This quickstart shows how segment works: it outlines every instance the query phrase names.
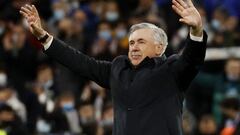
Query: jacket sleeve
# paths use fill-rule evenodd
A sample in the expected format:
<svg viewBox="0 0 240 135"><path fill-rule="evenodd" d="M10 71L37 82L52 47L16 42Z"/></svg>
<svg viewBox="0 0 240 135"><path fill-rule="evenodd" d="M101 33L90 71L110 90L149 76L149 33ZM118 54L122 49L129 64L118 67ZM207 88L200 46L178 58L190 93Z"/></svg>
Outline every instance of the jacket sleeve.
<svg viewBox="0 0 240 135"><path fill-rule="evenodd" d="M54 38L52 43L50 47L46 50L43 52L58 62L62 64L74 72L80 75L81 76L96 82L97 83L101 86L105 88L110 88L109 83L111 67L111 62L103 61L99 61L92 58L69 46L63 42L58 39Z"/></svg>
<svg viewBox="0 0 240 135"><path fill-rule="evenodd" d="M205 57L206 50L207 36L206 32L204 30L203 35L203 41L201 42L191 40L189 36L188 36L185 47L182 53L179 57L179 58L172 62L170 68L170 69L172 72L175 80L178 86L180 91L186 91L191 82L197 74L201 65L203 65Z"/></svg>

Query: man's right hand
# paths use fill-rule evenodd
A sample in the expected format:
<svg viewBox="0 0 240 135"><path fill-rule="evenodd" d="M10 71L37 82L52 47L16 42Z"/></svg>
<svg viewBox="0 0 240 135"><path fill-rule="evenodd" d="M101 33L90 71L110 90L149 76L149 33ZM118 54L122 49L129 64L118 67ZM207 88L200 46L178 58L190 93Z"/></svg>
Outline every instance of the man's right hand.
<svg viewBox="0 0 240 135"><path fill-rule="evenodd" d="M20 12L25 18L27 21L29 25L29 28L32 34L37 38L38 38L38 39L43 37L47 32L43 29L41 25L41 21L37 10L35 6L33 5L29 6L31 5L26 5L22 7L21 6Z"/></svg>

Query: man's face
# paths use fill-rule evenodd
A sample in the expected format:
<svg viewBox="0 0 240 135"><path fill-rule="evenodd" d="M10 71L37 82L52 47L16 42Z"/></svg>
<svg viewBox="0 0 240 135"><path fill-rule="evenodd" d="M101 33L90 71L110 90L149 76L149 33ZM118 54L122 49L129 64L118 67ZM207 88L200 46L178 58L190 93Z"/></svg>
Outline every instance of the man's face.
<svg viewBox="0 0 240 135"><path fill-rule="evenodd" d="M151 58L154 57L158 56L162 53L163 49L163 46L159 44L155 43L155 41L153 37L153 31L150 29L141 29L134 31L129 37L129 49L128 56L131 62L134 66L136 66L142 62L147 56Z"/></svg>
<svg viewBox="0 0 240 135"><path fill-rule="evenodd" d="M240 61L238 60L229 60L226 65L225 67L225 71L228 77L231 77L233 79L239 79L240 77Z"/></svg>

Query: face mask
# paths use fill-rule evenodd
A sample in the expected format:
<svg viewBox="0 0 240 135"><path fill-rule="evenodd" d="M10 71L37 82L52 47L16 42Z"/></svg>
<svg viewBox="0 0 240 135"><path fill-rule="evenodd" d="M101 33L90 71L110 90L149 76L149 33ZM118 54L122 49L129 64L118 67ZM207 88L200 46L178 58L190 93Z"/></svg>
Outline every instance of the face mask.
<svg viewBox="0 0 240 135"><path fill-rule="evenodd" d="M43 88L46 90L50 89L50 88L53 84L53 80L48 80L47 82L43 84Z"/></svg>
<svg viewBox="0 0 240 135"><path fill-rule="evenodd" d="M126 36L127 32L125 29L120 29L122 30L118 30L116 33L116 37L120 39Z"/></svg>
<svg viewBox="0 0 240 135"><path fill-rule="evenodd" d="M119 17L119 14L116 12L108 11L106 14L106 19L111 22L112 22L116 21Z"/></svg>
<svg viewBox="0 0 240 135"><path fill-rule="evenodd" d="M51 129L50 125L43 120L38 120L36 124L37 131L41 133L48 133Z"/></svg>
<svg viewBox="0 0 240 135"><path fill-rule="evenodd" d="M7 78L6 74L2 73L0 73L0 86L5 86L7 83Z"/></svg>
<svg viewBox="0 0 240 135"><path fill-rule="evenodd" d="M72 3L72 7L75 9L79 8L79 1L75 1Z"/></svg>
<svg viewBox="0 0 240 135"><path fill-rule="evenodd" d="M95 122L94 118L87 118L81 117L80 120L81 124L84 125L89 125Z"/></svg>
<svg viewBox="0 0 240 135"><path fill-rule="evenodd" d="M109 40L111 39L111 34L109 30L104 30L99 32L99 37L108 41Z"/></svg>
<svg viewBox="0 0 240 135"><path fill-rule="evenodd" d="M54 11L54 16L56 20L62 20L60 19L64 18L65 14L64 10L59 9Z"/></svg>
<svg viewBox="0 0 240 135"><path fill-rule="evenodd" d="M239 78L239 76L237 75L227 75L227 79L230 81L237 81Z"/></svg>
<svg viewBox="0 0 240 135"><path fill-rule="evenodd" d="M109 118L108 118L104 120L103 119L102 124L104 126L108 126L106 127L111 126L113 125L113 119Z"/></svg>
<svg viewBox="0 0 240 135"><path fill-rule="evenodd" d="M70 102L66 103L64 103L63 108L64 111L67 112L75 110L74 109L74 103Z"/></svg>
<svg viewBox="0 0 240 135"><path fill-rule="evenodd" d="M219 21L216 19L214 19L211 24L214 29L219 29L221 25Z"/></svg>

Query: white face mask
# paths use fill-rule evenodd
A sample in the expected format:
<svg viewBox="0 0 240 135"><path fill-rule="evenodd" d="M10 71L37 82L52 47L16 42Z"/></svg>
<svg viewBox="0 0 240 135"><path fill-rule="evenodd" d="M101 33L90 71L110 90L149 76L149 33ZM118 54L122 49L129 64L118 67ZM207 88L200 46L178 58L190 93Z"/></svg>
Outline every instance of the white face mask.
<svg viewBox="0 0 240 135"><path fill-rule="evenodd" d="M112 126L113 124L113 119L111 118L107 118L103 120L102 121L102 125L105 126Z"/></svg>
<svg viewBox="0 0 240 135"><path fill-rule="evenodd" d="M113 22L117 20L118 20L119 16L118 12L109 11L107 12L106 13L106 18L108 21Z"/></svg>
<svg viewBox="0 0 240 135"><path fill-rule="evenodd" d="M212 27L216 29L219 29L221 26L221 24L219 20L215 19L213 19L211 23Z"/></svg>
<svg viewBox="0 0 240 135"><path fill-rule="evenodd" d="M58 9L54 11L54 16L56 20L60 20L65 17L65 13L64 10L60 9Z"/></svg>
<svg viewBox="0 0 240 135"><path fill-rule="evenodd" d="M232 81L236 81L240 78L239 77L238 75L231 74L227 74L227 76L228 80Z"/></svg>
<svg viewBox="0 0 240 135"><path fill-rule="evenodd" d="M54 82L52 81L54 80L48 80L47 82L43 84L44 89L48 90L48 88L49 90L51 86L52 87Z"/></svg>
<svg viewBox="0 0 240 135"><path fill-rule="evenodd" d="M0 73L0 86L4 86L7 85L7 75L3 73Z"/></svg>

